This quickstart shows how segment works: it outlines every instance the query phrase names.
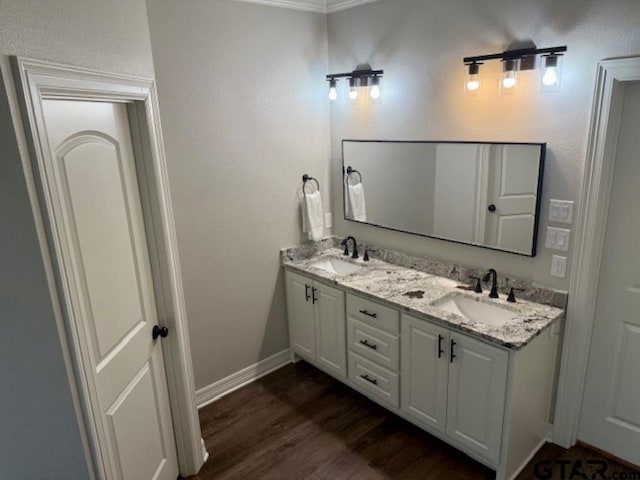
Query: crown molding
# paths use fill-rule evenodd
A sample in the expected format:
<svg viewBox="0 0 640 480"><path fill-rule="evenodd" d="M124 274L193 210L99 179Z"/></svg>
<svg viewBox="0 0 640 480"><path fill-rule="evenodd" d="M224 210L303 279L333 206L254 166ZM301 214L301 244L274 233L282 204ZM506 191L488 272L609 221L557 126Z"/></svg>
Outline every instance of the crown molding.
<svg viewBox="0 0 640 480"><path fill-rule="evenodd" d="M326 13L332 13L356 7L357 6L373 2L378 0L326 0Z"/></svg>
<svg viewBox="0 0 640 480"><path fill-rule="evenodd" d="M297 10L321 13L327 13L327 7L326 0L234 0L249 3L253 3L268 6L292 9Z"/></svg>
<svg viewBox="0 0 640 480"><path fill-rule="evenodd" d="M373 2L378 0L233 0L243 2L290 9L328 14L348 9L364 4Z"/></svg>

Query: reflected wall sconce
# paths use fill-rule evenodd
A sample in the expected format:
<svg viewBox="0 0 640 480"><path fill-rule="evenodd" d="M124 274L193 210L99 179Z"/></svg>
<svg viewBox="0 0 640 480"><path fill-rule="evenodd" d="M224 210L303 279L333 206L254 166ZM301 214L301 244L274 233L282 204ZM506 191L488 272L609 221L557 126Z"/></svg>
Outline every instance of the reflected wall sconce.
<svg viewBox="0 0 640 480"><path fill-rule="evenodd" d="M328 98L332 102L338 99L337 83L341 78L348 79L349 84L348 98L353 101L359 99L360 89L367 88L369 95L372 100L378 100L381 96L380 80L384 74L384 70L374 70L368 65L364 65L351 72L326 75L326 79L329 83L329 91Z"/></svg>
<svg viewBox="0 0 640 480"><path fill-rule="evenodd" d="M518 85L518 75L520 71L531 70L535 68L536 57L540 56L540 92L547 92L558 91L561 73L560 57L567 51L567 46L562 46L539 49L534 47L509 50L500 53L470 57L466 57L462 60L468 70L465 85L465 93L470 94L477 94L481 86L480 77L480 66L485 62L491 60L501 60L503 68L503 72L500 84L501 93L508 94L514 92Z"/></svg>

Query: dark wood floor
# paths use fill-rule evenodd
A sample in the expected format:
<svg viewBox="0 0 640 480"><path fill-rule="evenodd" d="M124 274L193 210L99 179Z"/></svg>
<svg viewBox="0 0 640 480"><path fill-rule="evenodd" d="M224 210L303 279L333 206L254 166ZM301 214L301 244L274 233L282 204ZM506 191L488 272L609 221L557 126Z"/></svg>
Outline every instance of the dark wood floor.
<svg viewBox="0 0 640 480"><path fill-rule="evenodd" d="M283 368L229 395L200 411L202 431L210 457L200 473L189 480L240 479L308 480L441 479L494 479L494 472L441 441L384 409L337 381L305 363L301 362ZM519 479L554 478L569 478L570 467L562 477L559 464L553 464L552 476L545 476L547 470L540 470L537 476L535 465L540 459L552 462L560 460L604 460L597 454L580 446L567 450L547 443L521 474ZM607 473L632 471L619 464L609 461ZM585 465L584 469L590 479L595 467Z"/></svg>

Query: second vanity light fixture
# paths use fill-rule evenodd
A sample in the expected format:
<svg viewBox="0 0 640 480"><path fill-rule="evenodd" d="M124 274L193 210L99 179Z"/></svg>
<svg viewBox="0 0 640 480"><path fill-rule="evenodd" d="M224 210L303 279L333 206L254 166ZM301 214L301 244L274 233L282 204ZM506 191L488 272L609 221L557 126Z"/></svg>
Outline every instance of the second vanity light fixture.
<svg viewBox="0 0 640 480"><path fill-rule="evenodd" d="M384 74L384 70L373 70L368 65L359 67L355 70L347 73L329 74L325 77L329 84L329 92L328 97L330 101L334 101L338 99L337 83L339 79L343 78L348 79L349 87L348 96L350 100L357 100L360 93L360 89L364 88L368 88L370 98L375 101L381 97L380 80Z"/></svg>
<svg viewBox="0 0 640 480"><path fill-rule="evenodd" d="M535 47L510 50L500 53L470 57L466 57L462 60L469 70L465 84L465 90L473 95L480 87L480 67L484 61L493 60L501 60L503 67L503 72L500 84L501 92L510 93L516 89L518 81L518 72L525 70L531 70L535 68L535 61L537 56L541 57L540 91L545 92L557 91L560 79L560 64L559 59L567 50L567 46L562 46L539 49Z"/></svg>

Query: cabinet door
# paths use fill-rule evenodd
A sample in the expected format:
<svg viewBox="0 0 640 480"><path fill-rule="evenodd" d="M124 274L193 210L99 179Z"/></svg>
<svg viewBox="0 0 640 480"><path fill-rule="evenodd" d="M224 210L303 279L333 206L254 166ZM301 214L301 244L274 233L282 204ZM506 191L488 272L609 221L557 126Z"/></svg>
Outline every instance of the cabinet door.
<svg viewBox="0 0 640 480"><path fill-rule="evenodd" d="M316 359L318 363L333 373L342 377L346 377L346 345L345 334L346 330L345 319L345 301L343 292L315 281L313 290L315 309L316 339Z"/></svg>
<svg viewBox="0 0 640 480"><path fill-rule="evenodd" d="M501 349L463 335L451 332L450 339L450 357L447 422L447 436L496 463L499 461L504 413L508 361L508 353Z"/></svg>
<svg viewBox="0 0 640 480"><path fill-rule="evenodd" d="M447 391L449 364L449 330L407 315L402 315L402 324L401 347L402 356L401 367L402 380L401 385L401 409L417 423L429 429L445 433L447 410Z"/></svg>
<svg viewBox="0 0 640 480"><path fill-rule="evenodd" d="M288 318L290 343L290 348L301 355L315 360L316 352L316 345L314 320L312 298L312 290L313 282L306 277L287 271L285 275Z"/></svg>

